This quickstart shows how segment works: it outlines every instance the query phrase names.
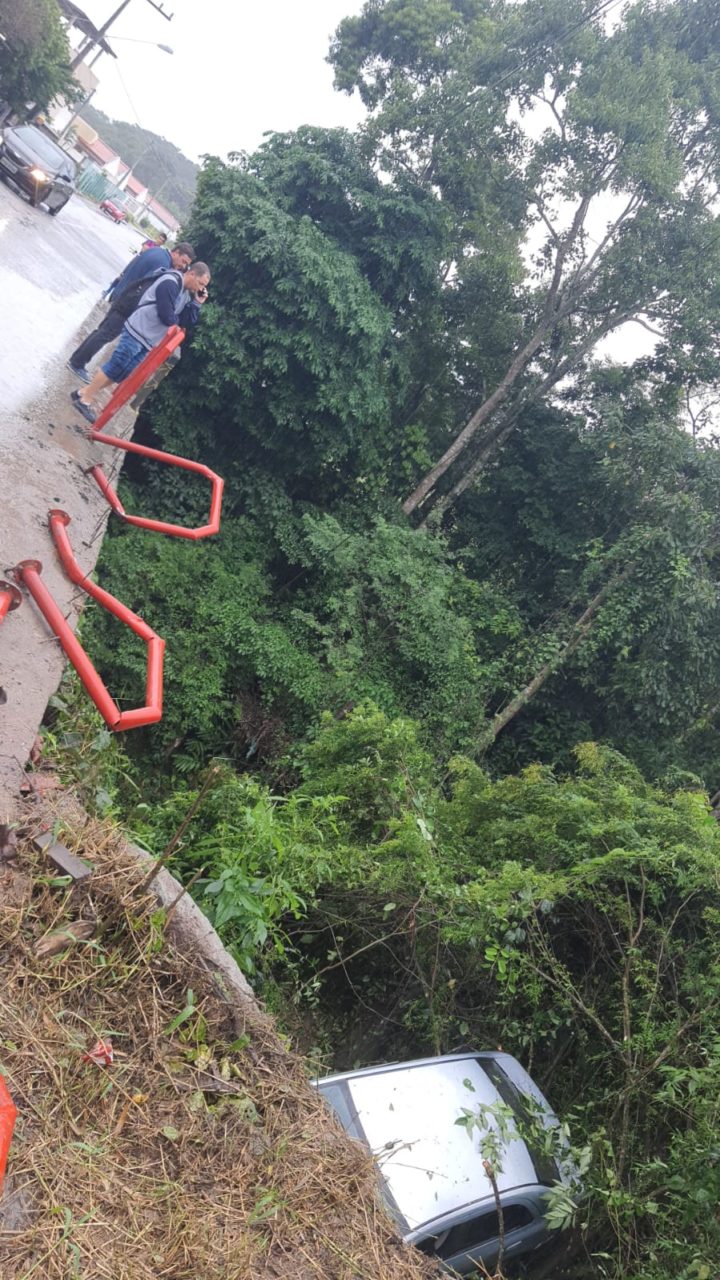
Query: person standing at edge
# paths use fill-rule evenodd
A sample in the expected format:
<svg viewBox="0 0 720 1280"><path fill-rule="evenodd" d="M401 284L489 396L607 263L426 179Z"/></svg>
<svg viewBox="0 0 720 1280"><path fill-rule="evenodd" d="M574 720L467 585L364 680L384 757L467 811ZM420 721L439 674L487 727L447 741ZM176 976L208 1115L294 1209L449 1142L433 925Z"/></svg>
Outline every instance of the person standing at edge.
<svg viewBox="0 0 720 1280"><path fill-rule="evenodd" d="M160 246L161 247L166 244L168 237L166 233L160 232L156 240L148 239L142 242L140 253L142 253L152 248Z"/></svg>
<svg viewBox="0 0 720 1280"><path fill-rule="evenodd" d="M143 292L142 285L148 286L154 278L169 270L186 271L195 256L191 245L184 241L171 250L160 247L150 249L133 258L121 275L113 291L114 301L100 325L84 339L68 360L69 369L85 383L90 383L90 375L85 367L87 363L104 346L118 337Z"/></svg>
<svg viewBox="0 0 720 1280"><path fill-rule="evenodd" d="M137 307L125 322L121 338L108 360L82 391L73 391L70 398L74 406L88 422L94 423L96 415L92 407L93 400L103 388L121 382L132 372L151 349L158 344L172 325L179 325L186 329L197 324L201 307L207 299L211 275L209 267L204 262L196 262L183 273L173 270L162 275L149 286Z"/></svg>

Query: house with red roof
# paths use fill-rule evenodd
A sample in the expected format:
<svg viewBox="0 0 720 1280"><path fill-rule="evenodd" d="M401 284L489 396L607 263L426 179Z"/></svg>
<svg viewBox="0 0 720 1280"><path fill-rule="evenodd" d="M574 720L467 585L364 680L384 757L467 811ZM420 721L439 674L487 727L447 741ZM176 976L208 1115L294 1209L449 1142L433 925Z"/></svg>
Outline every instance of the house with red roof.
<svg viewBox="0 0 720 1280"><path fill-rule="evenodd" d="M124 183L122 181L120 184L128 194L131 197L136 201L142 202L148 198L149 194L148 189L135 175L131 174Z"/></svg>
<svg viewBox="0 0 720 1280"><path fill-rule="evenodd" d="M158 201L154 197L150 197L145 206L147 218L154 226L172 236L176 235L180 228L180 223L176 217Z"/></svg>

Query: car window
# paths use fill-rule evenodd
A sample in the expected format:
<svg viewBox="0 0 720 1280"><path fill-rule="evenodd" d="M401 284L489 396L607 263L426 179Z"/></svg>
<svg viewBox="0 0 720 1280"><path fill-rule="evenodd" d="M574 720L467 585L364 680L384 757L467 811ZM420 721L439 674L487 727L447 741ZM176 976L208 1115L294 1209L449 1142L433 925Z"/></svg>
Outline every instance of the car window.
<svg viewBox="0 0 720 1280"><path fill-rule="evenodd" d="M538 1121L531 1102L524 1097L494 1059L477 1058L479 1064L492 1081L503 1102L510 1107L520 1122L519 1129L533 1163L538 1181L541 1185L551 1186L561 1179L557 1163L551 1154L543 1148L533 1137L533 1130L537 1128Z"/></svg>
<svg viewBox="0 0 720 1280"><path fill-rule="evenodd" d="M473 1217L443 1232L427 1237L415 1245L427 1255L445 1260L479 1248L498 1238L499 1230L499 1221L497 1212L493 1210ZM504 1231L508 1233L532 1222L534 1217L527 1206L518 1204L503 1205Z"/></svg>
<svg viewBox="0 0 720 1280"><path fill-rule="evenodd" d="M18 137L29 146L31 146L34 152L43 159L46 164L51 165L54 170L71 180L75 177L76 166L70 157L50 139L45 136L41 131L31 126L20 126L15 131Z"/></svg>

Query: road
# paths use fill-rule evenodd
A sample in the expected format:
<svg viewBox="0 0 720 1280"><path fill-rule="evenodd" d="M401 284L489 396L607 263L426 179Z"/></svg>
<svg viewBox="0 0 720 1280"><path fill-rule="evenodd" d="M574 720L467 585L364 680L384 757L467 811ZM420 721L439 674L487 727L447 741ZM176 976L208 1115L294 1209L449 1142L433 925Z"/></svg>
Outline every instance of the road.
<svg viewBox="0 0 720 1280"><path fill-rule="evenodd" d="M32 207L0 183L0 298L2 309L0 352L0 577L23 559L39 559L43 565L42 580L72 625L77 621L79 596L61 570L48 532L47 513L58 506L71 515L70 540L85 574L95 568L109 507L85 472L95 461L115 470L120 456L90 441L85 424L69 403L69 393L78 383L66 367L67 357L79 340L79 329L93 327L102 311L92 311L103 288L125 264L142 237L129 227L115 225L77 195L55 219ZM57 687L64 667L63 655L33 603L26 597L21 607L0 623L0 824L18 811L22 769L49 698ZM113 422L117 434L132 434L134 412L125 408Z"/></svg>
<svg viewBox="0 0 720 1280"><path fill-rule="evenodd" d="M55 218L31 206L0 182L0 297L3 313L0 352L0 420L22 407L25 402L43 389L69 343L105 287L129 259L141 241L139 233L127 225L117 225L84 200L76 195Z"/></svg>

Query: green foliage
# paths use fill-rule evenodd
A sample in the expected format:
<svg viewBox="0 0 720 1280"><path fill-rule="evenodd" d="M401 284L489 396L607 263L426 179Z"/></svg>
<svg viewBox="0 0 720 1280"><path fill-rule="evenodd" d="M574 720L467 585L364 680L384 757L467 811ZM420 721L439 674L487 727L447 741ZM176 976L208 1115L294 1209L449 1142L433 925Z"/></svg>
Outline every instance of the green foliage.
<svg viewBox="0 0 720 1280"><path fill-rule="evenodd" d="M165 716L158 732L165 747L174 750L173 766L178 770L194 770L213 753L252 753L252 735L241 722L246 702L251 701L259 684L266 707L297 732L318 709L326 682L316 656L300 647L275 610L270 579L262 558L255 558L252 536L246 538L247 526L241 522L225 531L221 545L182 543L158 540L149 547L145 535L131 532L111 542L105 559L114 591L135 608L168 640L165 674ZM133 703L144 686L145 648L98 609L86 624L97 659L121 702Z"/></svg>
<svg viewBox="0 0 720 1280"><path fill-rule="evenodd" d="M421 716L438 749L473 748L484 722L484 700L506 643L522 626L511 604L496 586L475 587L448 558L443 538L420 536L380 519L362 533L344 529L333 519L307 516L295 524L293 544L305 567L292 593L275 588L279 549L270 544L261 549L253 526L247 519L228 520L218 542L205 545L157 541L149 548L144 534L133 531L111 540L104 554L104 580L168 640L164 719L151 736L174 750L173 767L193 769L211 754L224 753L241 763L256 756L258 734L273 733L262 754L274 747L279 733L302 736L326 707L336 710L369 696L391 713L410 711ZM143 684L144 648L99 609L90 615L85 626L98 664L122 702L136 697Z"/></svg>
<svg viewBox="0 0 720 1280"><path fill-rule="evenodd" d="M70 68L70 49L57 0L0 0L0 30L6 39L0 42L0 102L6 102L12 110L23 117L29 107L42 112L55 97L64 97L72 102L81 95Z"/></svg>
<svg viewBox="0 0 720 1280"><path fill-rule="evenodd" d="M292 494L343 491L352 475L381 471L394 441L386 435L394 397L405 378L406 357L392 325L411 288L426 291L433 264L424 245L433 238L420 202L382 187L347 136L338 131L308 131L309 136L292 142L281 137L261 151L255 161L229 165L210 159L201 173L197 204L187 231L199 255L213 266L213 299L180 368L164 390L153 424L169 444L221 461L226 475L242 489L256 472L280 476ZM298 168L306 182L315 182L318 167L326 174L344 155L347 190L337 191L314 186L300 199ZM393 239L381 253L382 236L393 231ZM408 227L418 218L412 237ZM348 246L349 232L358 240Z"/></svg>
<svg viewBox="0 0 720 1280"><path fill-rule="evenodd" d="M367 703L338 720L328 716L298 761L299 781L282 797L223 768L188 824L171 865L183 879L203 868L193 891L231 949L303 1035L330 1046L337 1066L448 1049L462 1043L501 1044L526 1062L561 1114L567 1113L584 1190L578 1217L589 1253L597 1253L612 1280L660 1280L661 1275L711 1274L720 1256L719 1224L708 1209L717 1193L718 1012L720 1008L720 831L702 795L685 790L668 794L645 783L635 767L618 753L589 742L578 748L576 770L564 776L540 765L497 781L467 760L455 759L446 790L410 721L393 721ZM195 787L176 790L159 804L131 803L127 811L133 833L157 854L168 846L198 796ZM558 1223L576 1214L576 1200L557 1189L547 1209ZM471 1127L480 1121L470 1102L457 1121ZM497 1167L502 1151L488 1148L486 1155Z"/></svg>
<svg viewBox="0 0 720 1280"><path fill-rule="evenodd" d="M578 750L578 771L563 778L540 766L496 782L467 761L455 761L449 796L428 785L428 760L415 750L410 726L390 724L363 708L340 724L327 722L304 760L304 789L359 777L352 799L337 811L340 856L312 911L289 934L319 941L304 948L323 985L305 979L343 1046L341 1063L452 1048L460 1042L502 1045L533 1065L533 1072L561 1111L572 1108L571 1137L594 1155L583 1154L586 1201L582 1210L589 1248L610 1255L612 1276L647 1278L680 1271L693 1258L712 1266L720 1255L717 1225L701 1209L713 1191L714 1166L700 1168L716 1118L717 1016L720 999L720 959L715 924L720 898L720 833L703 797L686 791L668 795L647 785L627 759L591 743ZM329 963L320 943L331 925L338 953ZM377 778L397 777L396 787L366 781L372 760ZM573 1212L556 1198L553 1213ZM362 1007L347 996L362 993Z"/></svg>
<svg viewBox="0 0 720 1280"><path fill-rule="evenodd" d="M569 7L555 0L531 0L511 6L496 0L370 0L359 14L340 23L330 55L339 89L359 91L372 114L365 132L379 167L432 190L451 226L452 286L465 342L455 353L467 397L456 398L455 451L445 432L434 433L439 461L405 503L407 512L442 495L442 478L451 466L456 479L465 481L510 420L579 368L601 338L634 318L655 325L661 337L655 361L669 379L706 381L717 357L720 323L716 282L720 241L714 207L718 165L717 20L711 0L630 6L611 24L590 0ZM492 299L492 335L475 323L478 296ZM521 235L529 235L524 261L518 255ZM471 441L483 441L476 460Z"/></svg>
<svg viewBox="0 0 720 1280"><path fill-rule="evenodd" d="M336 800L330 796L310 798L297 793L287 797L273 796L256 782L242 779L227 769L221 772L186 828L182 844L171 866L182 875L203 867L207 873L197 884L198 901L246 972L254 974L257 957L269 952L282 960L285 950L283 920L299 919L313 899L318 886L330 873L330 844L336 832L335 816ZM181 789L157 806L136 805L133 817L135 834L158 855L169 843L197 799L198 791Z"/></svg>

